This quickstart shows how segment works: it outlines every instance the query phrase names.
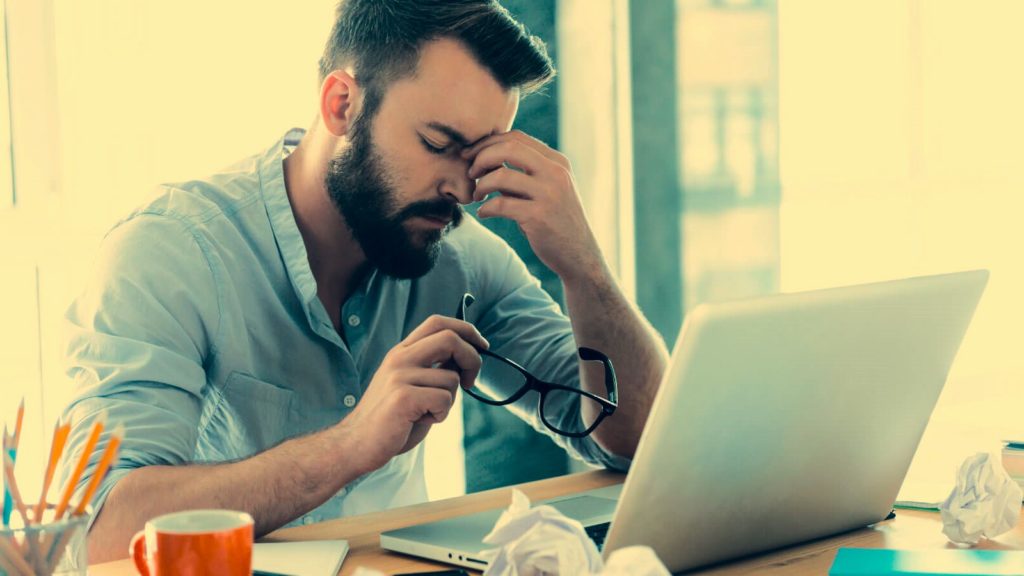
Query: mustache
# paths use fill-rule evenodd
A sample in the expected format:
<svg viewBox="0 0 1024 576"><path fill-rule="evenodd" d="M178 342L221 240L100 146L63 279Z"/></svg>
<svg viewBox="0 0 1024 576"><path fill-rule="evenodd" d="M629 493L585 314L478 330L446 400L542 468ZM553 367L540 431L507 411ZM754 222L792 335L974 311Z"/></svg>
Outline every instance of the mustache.
<svg viewBox="0 0 1024 576"><path fill-rule="evenodd" d="M439 199L435 200L416 202L405 207L395 216L395 220L400 222L416 217L423 217L447 220L451 220L454 225L461 221L463 214L463 208L456 202Z"/></svg>

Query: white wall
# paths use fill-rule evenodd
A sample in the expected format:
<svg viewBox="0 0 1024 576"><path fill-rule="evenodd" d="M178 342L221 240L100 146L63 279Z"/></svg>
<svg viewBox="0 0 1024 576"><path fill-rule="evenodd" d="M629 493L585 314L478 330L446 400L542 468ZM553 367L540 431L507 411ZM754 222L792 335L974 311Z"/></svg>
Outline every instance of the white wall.
<svg viewBox="0 0 1024 576"><path fill-rule="evenodd" d="M1019 407L1024 399L1024 356L1020 352L1024 319L1024 226L1024 174L1020 158L1024 133L1024 84L1018 71L1024 40L1019 30L1024 4L1013 0L985 0L968 4L954 0L864 0L854 3L804 1L780 2L780 122L783 193L781 232L782 289L794 290L973 268L990 268L992 278L959 355L914 467L918 474L947 474L970 451L992 447L997 439L1024 433Z"/></svg>

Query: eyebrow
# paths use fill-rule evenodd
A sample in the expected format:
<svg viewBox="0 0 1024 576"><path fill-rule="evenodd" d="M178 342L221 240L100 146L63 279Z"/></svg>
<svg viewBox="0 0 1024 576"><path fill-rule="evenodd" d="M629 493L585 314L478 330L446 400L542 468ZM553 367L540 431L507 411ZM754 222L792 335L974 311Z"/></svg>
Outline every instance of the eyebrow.
<svg viewBox="0 0 1024 576"><path fill-rule="evenodd" d="M429 122L427 126L444 134L461 147L466 148L470 147L492 134L487 134L476 140L477 141L470 142L468 138L458 130L453 127L443 123L437 122Z"/></svg>

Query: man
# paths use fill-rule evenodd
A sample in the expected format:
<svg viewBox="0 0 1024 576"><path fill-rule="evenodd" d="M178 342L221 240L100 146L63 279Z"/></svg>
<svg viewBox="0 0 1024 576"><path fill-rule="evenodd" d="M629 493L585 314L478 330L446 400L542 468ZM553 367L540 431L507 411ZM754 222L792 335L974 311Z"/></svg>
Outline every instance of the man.
<svg viewBox="0 0 1024 576"><path fill-rule="evenodd" d="M460 388L475 390L484 349L513 359L541 379L608 397L607 374L576 356L579 345L607 353L618 372L618 408L588 435L556 433L596 419L595 409L578 394L548 394L542 409L537 391L529 391L509 407L576 455L594 463L624 469L634 451L667 359L664 345L616 286L587 224L568 162L562 155L523 133L510 130L521 96L547 82L555 73L543 47L492 0L347 0L342 3L322 60L318 116L308 132L292 131L269 150L211 178L166 186L160 196L119 223L104 240L96 276L70 309L69 369L78 390L64 417L74 423L66 463L75 461L96 418L124 423L126 432L118 462L100 488L88 541L92 562L126 556L129 537L154 515L190 508L226 508L249 511L260 535L288 523L317 521L425 500L421 442L432 426L445 420ZM503 217L517 221L537 254L564 282L569 318L564 317L508 246L462 212L461 206L489 198L478 210L480 218ZM509 397L508 381L485 371L479 390ZM476 297L464 320L453 317L466 292Z"/></svg>

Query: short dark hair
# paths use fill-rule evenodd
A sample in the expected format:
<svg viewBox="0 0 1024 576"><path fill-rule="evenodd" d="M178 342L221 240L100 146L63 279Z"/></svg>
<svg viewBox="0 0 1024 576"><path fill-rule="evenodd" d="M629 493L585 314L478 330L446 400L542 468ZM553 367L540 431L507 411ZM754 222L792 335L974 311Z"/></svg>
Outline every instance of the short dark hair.
<svg viewBox="0 0 1024 576"><path fill-rule="evenodd" d="M352 65L356 78L364 88L380 97L389 83L415 73L422 46L430 41L447 38L461 42L483 67L487 69L504 89L519 88L522 95L537 91L554 77L555 71L543 41L532 35L495 0L340 0L335 23L319 63L321 83L333 70Z"/></svg>

